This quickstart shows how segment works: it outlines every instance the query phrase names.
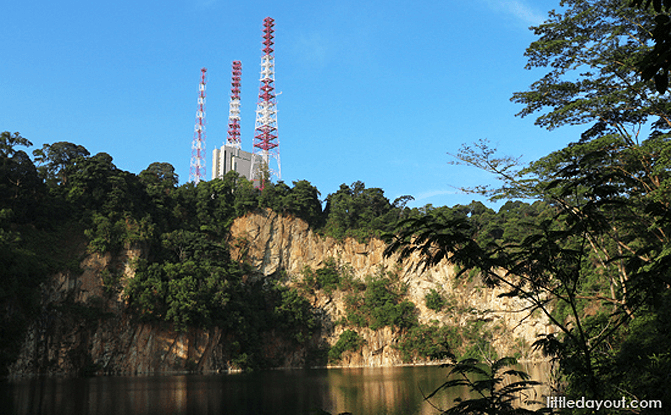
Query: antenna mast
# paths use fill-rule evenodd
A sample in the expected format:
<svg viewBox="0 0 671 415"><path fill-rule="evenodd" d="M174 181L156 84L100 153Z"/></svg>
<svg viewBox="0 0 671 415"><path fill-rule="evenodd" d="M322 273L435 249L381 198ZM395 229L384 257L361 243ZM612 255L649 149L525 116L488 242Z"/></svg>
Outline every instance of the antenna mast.
<svg viewBox="0 0 671 415"><path fill-rule="evenodd" d="M206 68L201 68L201 80L199 86L198 109L196 115L196 119L194 133L194 137L192 143L192 151L190 167L190 180L196 185L205 178L206 166L204 157L206 153L205 142L205 99L206 95L205 91L206 81Z"/></svg>
<svg viewBox="0 0 671 415"><path fill-rule="evenodd" d="M240 131L240 98L241 76L242 66L241 61L232 61L232 71L231 94L229 108L229 119L227 144L230 146L234 146L239 149L241 148Z"/></svg>
<svg viewBox="0 0 671 415"><path fill-rule="evenodd" d="M262 50L266 54L262 57L261 68L261 81L256 113L254 144L254 153L260 155L265 166L255 166L252 173L257 181L263 189L265 178L261 176L262 169L267 169L281 180L281 172L277 126L276 94L274 92L274 66L273 45L274 19L267 16L264 20ZM270 167L270 157L275 159L277 163L277 171L272 171Z"/></svg>

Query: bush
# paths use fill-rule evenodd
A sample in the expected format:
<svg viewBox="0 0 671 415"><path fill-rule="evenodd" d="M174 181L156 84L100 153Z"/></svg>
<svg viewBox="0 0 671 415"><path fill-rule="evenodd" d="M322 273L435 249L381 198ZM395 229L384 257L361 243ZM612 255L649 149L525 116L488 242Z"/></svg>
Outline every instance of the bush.
<svg viewBox="0 0 671 415"><path fill-rule="evenodd" d="M301 272L302 280L300 285L303 289L310 290L315 289L316 287L315 273L310 267L306 265Z"/></svg>
<svg viewBox="0 0 671 415"><path fill-rule="evenodd" d="M358 293L354 293L346 297L347 311L347 320L352 324L359 327L369 327L374 330L387 326L404 329L409 328L417 324L414 303L407 300L401 300L401 295L393 289L393 284L387 277L373 280L369 280L362 295Z"/></svg>
<svg viewBox="0 0 671 415"><path fill-rule="evenodd" d="M275 318L277 321L277 327L287 334L291 334L292 338L300 344L306 341L319 324L312 311L312 307L308 301L298 293L297 289L289 289L278 286L276 289L280 297L279 304L275 306Z"/></svg>
<svg viewBox="0 0 671 415"><path fill-rule="evenodd" d="M317 288L322 289L329 294L339 287L340 280L340 276L334 259L330 258L325 262L325 266L321 268L316 271L316 278Z"/></svg>
<svg viewBox="0 0 671 415"><path fill-rule="evenodd" d="M444 326L442 327L423 325L411 327L408 331L402 338L397 347L401 351L404 362L410 362L417 357L422 357L432 359L444 359L452 355L452 351L455 346L459 345L459 338L457 329Z"/></svg>
<svg viewBox="0 0 671 415"><path fill-rule="evenodd" d="M445 300L435 289L431 289L430 292L425 295L425 301L426 307L433 310L438 311L442 310L445 304Z"/></svg>
<svg viewBox="0 0 671 415"><path fill-rule="evenodd" d="M329 361L338 361L340 358L342 353L348 351L352 351L357 350L364 344L364 340L354 331L350 330L345 330L340 336L338 342L330 349L328 353Z"/></svg>

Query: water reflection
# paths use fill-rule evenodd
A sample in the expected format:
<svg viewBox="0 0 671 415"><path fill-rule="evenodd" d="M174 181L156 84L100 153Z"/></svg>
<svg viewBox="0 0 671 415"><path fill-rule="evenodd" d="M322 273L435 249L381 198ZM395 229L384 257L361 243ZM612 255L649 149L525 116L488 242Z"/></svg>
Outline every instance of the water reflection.
<svg viewBox="0 0 671 415"><path fill-rule="evenodd" d="M37 378L0 384L0 398L9 414L81 415L88 414L155 414L168 415L205 414L258 415L307 414L318 408L335 414L348 411L356 415L366 414L409 415L434 415L439 412L423 400L422 393L427 394L444 382L447 369L436 367L396 367L387 368L300 370L275 371L230 375L194 375L78 378ZM458 396L458 390L450 395L442 394L431 401L444 409ZM535 376L542 374L542 369L531 370Z"/></svg>

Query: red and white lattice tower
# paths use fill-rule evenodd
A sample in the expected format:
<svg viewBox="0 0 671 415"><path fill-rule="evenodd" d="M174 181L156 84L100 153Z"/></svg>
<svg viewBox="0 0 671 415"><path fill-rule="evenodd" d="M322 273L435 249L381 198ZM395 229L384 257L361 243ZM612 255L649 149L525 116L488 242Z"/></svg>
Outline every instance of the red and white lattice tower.
<svg viewBox="0 0 671 415"><path fill-rule="evenodd" d="M241 77L242 65L240 61L232 61L232 72L231 93L229 107L229 118L227 144L230 146L234 146L240 149L241 147L240 132L240 97Z"/></svg>
<svg viewBox="0 0 671 415"><path fill-rule="evenodd" d="M265 166L256 166L253 172L258 183L263 187L263 178L256 175L266 167L270 173L281 180L281 171L277 125L276 95L274 91L274 66L273 45L274 19L267 16L264 20L263 35L263 50L265 54L262 58L261 67L261 81L256 113L254 144L254 153L259 155ZM269 164L272 157L276 162L276 169Z"/></svg>
<svg viewBox="0 0 671 415"><path fill-rule="evenodd" d="M206 95L205 91L206 83L206 68L201 68L201 80L199 86L198 109L196 114L196 118L193 141L192 142L192 152L190 168L190 181L197 185L200 181L204 180L206 173L206 166L205 162L206 148L205 144L206 140L205 131L205 101Z"/></svg>

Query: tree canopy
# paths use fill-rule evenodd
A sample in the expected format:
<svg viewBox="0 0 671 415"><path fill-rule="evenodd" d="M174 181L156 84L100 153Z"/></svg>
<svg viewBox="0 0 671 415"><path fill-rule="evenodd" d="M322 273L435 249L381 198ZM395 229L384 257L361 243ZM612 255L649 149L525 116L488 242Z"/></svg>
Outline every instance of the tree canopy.
<svg viewBox="0 0 671 415"><path fill-rule="evenodd" d="M664 345L671 330L666 317L671 285L670 146L670 108L668 98L651 91L652 83L641 79L637 64L651 50L652 39L649 31L655 15L616 0L565 0L563 12L551 12L547 21L532 29L538 38L527 48L528 68L545 69L545 74L526 91L514 93L512 100L524 106L518 116L536 115L536 125L550 129L579 125L585 131L571 144L525 166L516 157L499 156L486 140L463 146L455 156L459 162L489 171L504 183L500 188L475 188L469 190L496 198L525 198L538 200L545 205L537 212L511 201L498 212L503 217L519 208L521 214L505 221L509 237L491 228L484 238L478 216L450 211L410 218L401 224L402 231L390 237L388 252L421 253L430 264L448 257L460 267L462 274L476 269L485 283L507 289L505 296L519 297L531 302L532 309L545 313L559 332L542 337L535 345L559 362L561 389L566 396L602 398L624 394L642 399L671 399L664 386L671 363Z"/></svg>

